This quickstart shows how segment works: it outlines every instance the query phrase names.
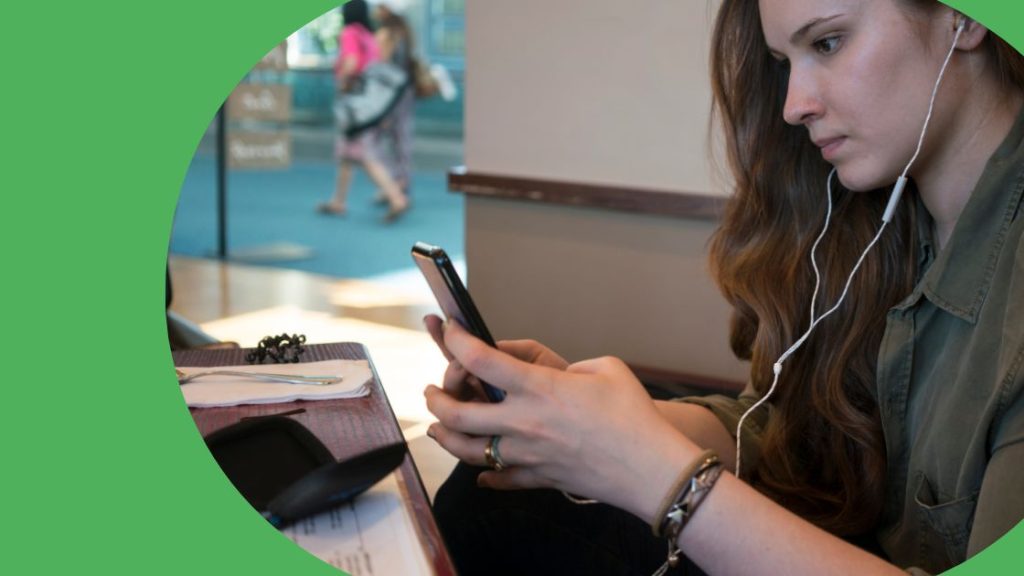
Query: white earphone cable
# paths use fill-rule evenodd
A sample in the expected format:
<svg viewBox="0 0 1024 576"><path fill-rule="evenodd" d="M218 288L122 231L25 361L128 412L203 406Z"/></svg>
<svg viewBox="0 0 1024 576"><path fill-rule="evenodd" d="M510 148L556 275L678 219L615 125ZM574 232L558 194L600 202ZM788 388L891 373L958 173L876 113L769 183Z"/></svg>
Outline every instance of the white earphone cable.
<svg viewBox="0 0 1024 576"><path fill-rule="evenodd" d="M815 253L821 241L827 232L832 211L832 198L831 181L836 172L834 167L830 172L827 178L827 194L828 196L827 209L824 226L812 246L811 253L811 262L815 277L815 287L813 292L810 310L810 321L813 325L815 319L816 302L821 282L821 275L815 259Z"/></svg>
<svg viewBox="0 0 1024 576"><path fill-rule="evenodd" d="M910 168L916 160L922 148L925 135L933 113L934 105L938 91L948 65L954 52L960 36L965 26L965 21L961 21L960 25L957 27L953 42L948 51L941 68L937 79L930 97L928 109L922 130L919 137L915 152L901 174L901 178L905 178Z"/></svg>

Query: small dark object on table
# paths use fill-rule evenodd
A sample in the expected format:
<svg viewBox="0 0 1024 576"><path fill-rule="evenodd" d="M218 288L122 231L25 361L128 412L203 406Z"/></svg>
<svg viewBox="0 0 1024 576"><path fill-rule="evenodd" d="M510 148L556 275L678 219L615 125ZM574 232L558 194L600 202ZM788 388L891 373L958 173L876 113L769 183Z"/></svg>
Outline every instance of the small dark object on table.
<svg viewBox="0 0 1024 576"><path fill-rule="evenodd" d="M302 334L289 335L285 333L278 336L267 336L259 342L256 349L246 355L246 361L251 364L262 364L268 357L271 363L299 363L299 358L305 351L306 336Z"/></svg>

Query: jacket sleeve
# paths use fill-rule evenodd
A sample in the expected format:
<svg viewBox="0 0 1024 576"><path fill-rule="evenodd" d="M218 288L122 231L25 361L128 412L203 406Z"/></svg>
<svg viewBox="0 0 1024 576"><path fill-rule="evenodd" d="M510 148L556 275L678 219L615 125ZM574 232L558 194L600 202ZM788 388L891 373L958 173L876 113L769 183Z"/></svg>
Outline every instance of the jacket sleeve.
<svg viewBox="0 0 1024 576"><path fill-rule="evenodd" d="M737 398L724 395L695 396L675 399L675 401L699 405L708 409L718 418L735 441L737 426L743 414L760 399L760 395L753 388L749 382ZM764 404L746 418L743 427L742 457L745 470L749 470L748 466L755 466L760 454L761 440L764 429L773 412L770 404Z"/></svg>

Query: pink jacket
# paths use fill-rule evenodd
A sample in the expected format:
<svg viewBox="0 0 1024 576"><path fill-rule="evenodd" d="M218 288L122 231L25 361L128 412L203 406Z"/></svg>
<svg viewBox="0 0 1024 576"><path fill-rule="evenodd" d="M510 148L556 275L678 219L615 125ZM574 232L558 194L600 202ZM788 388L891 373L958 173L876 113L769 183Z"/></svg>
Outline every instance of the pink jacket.
<svg viewBox="0 0 1024 576"><path fill-rule="evenodd" d="M380 59L380 51L373 33L360 24L350 24L342 28L339 40L339 54L335 64L335 73L336 77L340 75L341 64L344 58L354 55L357 63L356 73L360 73L370 64Z"/></svg>

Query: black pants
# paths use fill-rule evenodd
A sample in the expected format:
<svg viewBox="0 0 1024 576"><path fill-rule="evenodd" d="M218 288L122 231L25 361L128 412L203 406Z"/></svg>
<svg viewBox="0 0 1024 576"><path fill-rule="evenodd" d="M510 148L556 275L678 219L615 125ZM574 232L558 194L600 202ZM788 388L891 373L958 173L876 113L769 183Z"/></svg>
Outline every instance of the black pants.
<svg viewBox="0 0 1024 576"><path fill-rule="evenodd" d="M433 510L460 576L490 575L623 575L650 576L666 559L667 541L653 536L647 524L631 514L605 504L577 505L567 500L560 492L552 490L500 491L476 487L476 478L481 469L460 463L437 493ZM669 575L702 576L703 572L687 560L683 560Z"/></svg>

